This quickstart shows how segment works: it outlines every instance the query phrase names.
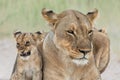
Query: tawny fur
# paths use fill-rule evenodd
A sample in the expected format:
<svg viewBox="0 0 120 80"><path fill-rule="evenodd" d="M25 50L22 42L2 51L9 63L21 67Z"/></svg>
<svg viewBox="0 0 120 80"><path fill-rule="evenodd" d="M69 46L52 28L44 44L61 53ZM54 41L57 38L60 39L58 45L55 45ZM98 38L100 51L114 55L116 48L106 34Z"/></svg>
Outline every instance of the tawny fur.
<svg viewBox="0 0 120 80"><path fill-rule="evenodd" d="M15 35L18 51L18 52L15 65L14 64L14 69L11 77L10 80L42 80L42 56L40 50L38 50L37 43L39 41L41 41L36 38L42 34L40 33L41 34L37 33L33 33L35 34L29 33L16 32L15 34L14 32L14 37ZM31 54L30 55L25 57L21 56L20 56L23 52L24 54L28 52L29 50Z"/></svg>
<svg viewBox="0 0 120 80"><path fill-rule="evenodd" d="M95 61L98 68L101 74L102 73L103 73L106 68L108 65L110 58L110 41L108 36L106 32L104 31L106 30L101 30L103 29L99 30L95 30L94 29L92 38L93 46L93 50L95 58Z"/></svg>
<svg viewBox="0 0 120 80"><path fill-rule="evenodd" d="M92 29L93 29L92 41L93 45L94 49L93 47L93 52L95 60L96 65L100 72L101 73L103 73L106 68L108 65L110 57L110 41L106 31L104 28L99 30L97 30L94 26L93 28L94 23L93 22L95 18L96 18L98 14L98 10L96 8L95 12L88 12L87 16L89 20L90 21L92 26L88 26ZM60 14L56 14L53 12L55 14L51 14L49 18L47 15L43 15L46 20L49 21L50 25L51 23L54 28L56 26L54 25L55 23L56 22L60 20L60 18L64 17L66 14L64 13ZM43 14L45 14L46 10L45 12L45 8L42 13ZM49 13L51 11L50 9ZM58 18L59 20L56 19ZM83 20L85 19L80 19ZM65 20L68 21L70 20ZM92 14L93 13L95 14Z"/></svg>
<svg viewBox="0 0 120 80"><path fill-rule="evenodd" d="M44 71L43 79L46 80L101 80L100 74L98 68L97 68L95 63L91 41L91 36L89 32L91 30L92 26L92 21L95 17L93 12L92 14L89 15L92 16L93 13L93 15L93 17L87 17L89 16L87 15L85 15L77 11L73 10L71 10L65 11L59 14L56 14L52 11L46 11L44 8L42 13L43 15L43 16L49 23L53 25L52 29L47 35L43 43L43 54L44 66L43 73ZM87 60L89 62L87 62L83 60ZM85 55L83 54L85 51ZM82 58L85 57L86 59ZM91 19L88 19L89 18Z"/></svg>

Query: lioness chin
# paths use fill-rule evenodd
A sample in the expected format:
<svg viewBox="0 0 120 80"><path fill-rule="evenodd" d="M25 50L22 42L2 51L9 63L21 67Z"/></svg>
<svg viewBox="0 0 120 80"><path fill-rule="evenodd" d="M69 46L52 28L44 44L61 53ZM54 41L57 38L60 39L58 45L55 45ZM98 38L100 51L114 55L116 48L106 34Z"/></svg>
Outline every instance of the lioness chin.
<svg viewBox="0 0 120 80"><path fill-rule="evenodd" d="M89 14L85 15L79 12L80 11L70 10L66 10L59 14L54 13L52 10L49 10L43 9L42 12L43 17L49 22L49 24L53 25L52 28L52 29L47 35L43 43L43 50L44 68L43 70L44 74L43 76L44 80L101 80L100 74L96 66L93 53L92 37L92 23L96 17L97 11L92 12Z"/></svg>
<svg viewBox="0 0 120 80"><path fill-rule="evenodd" d="M39 52L40 48L38 51L37 42L42 40L39 39L41 38L37 38L42 36L43 35L39 32L33 33L23 33L20 31L18 31L14 33L14 36L16 40L16 45L18 52L15 65L14 64L14 69L11 77L10 80L42 80L42 56L40 50Z"/></svg>

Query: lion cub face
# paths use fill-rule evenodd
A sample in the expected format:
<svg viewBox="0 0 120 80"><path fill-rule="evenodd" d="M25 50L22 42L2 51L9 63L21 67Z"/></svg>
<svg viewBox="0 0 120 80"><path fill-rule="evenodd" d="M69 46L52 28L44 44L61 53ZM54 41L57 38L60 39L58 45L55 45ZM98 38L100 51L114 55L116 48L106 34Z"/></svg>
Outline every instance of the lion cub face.
<svg viewBox="0 0 120 80"><path fill-rule="evenodd" d="M24 60L30 59L28 58L37 51L37 40L42 38L38 38L38 36L42 35L41 34L40 32L32 33L23 33L20 31L17 32L16 33L15 31L14 36L16 40L16 46L18 51L18 55Z"/></svg>
<svg viewBox="0 0 120 80"><path fill-rule="evenodd" d="M75 63L79 65L83 65L87 64L90 60L91 56L93 55L92 52L91 36L92 34L92 22L96 16L97 15L97 11L91 12L86 15L84 15L81 13L77 11L73 10L71 10L65 11L59 14L55 14L52 10L49 11L45 9L43 9L42 14L43 16L49 23L53 25L54 38L53 41L58 49L63 52L60 54L62 54L69 58Z"/></svg>

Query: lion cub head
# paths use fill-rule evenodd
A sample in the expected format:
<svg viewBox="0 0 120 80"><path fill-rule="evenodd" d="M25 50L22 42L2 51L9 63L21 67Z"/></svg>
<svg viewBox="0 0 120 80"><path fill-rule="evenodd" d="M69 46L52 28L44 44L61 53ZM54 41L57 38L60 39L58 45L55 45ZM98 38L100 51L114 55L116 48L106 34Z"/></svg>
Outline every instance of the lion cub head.
<svg viewBox="0 0 120 80"><path fill-rule="evenodd" d="M52 25L52 30L54 34L53 39L53 41L56 47L61 51L62 51L61 56L62 54L71 59L71 61L72 61L76 64L80 65L84 65L88 63L89 63L90 60L92 55L93 55L92 53L91 34L92 36L92 26L93 22L96 17L98 12L97 10L92 12L90 12L86 15L83 14L79 12L74 10L69 10L61 12L63 13L57 14L55 13L51 10L49 10L43 9L42 12L43 17Z"/></svg>
<svg viewBox="0 0 120 80"><path fill-rule="evenodd" d="M16 46L18 50L18 56L19 56L24 60L30 59L29 58L30 56L38 51L37 49L37 45L38 43L37 42L42 40L42 36L41 32L31 33L23 33L20 31L18 31L14 33L14 36L16 40Z"/></svg>

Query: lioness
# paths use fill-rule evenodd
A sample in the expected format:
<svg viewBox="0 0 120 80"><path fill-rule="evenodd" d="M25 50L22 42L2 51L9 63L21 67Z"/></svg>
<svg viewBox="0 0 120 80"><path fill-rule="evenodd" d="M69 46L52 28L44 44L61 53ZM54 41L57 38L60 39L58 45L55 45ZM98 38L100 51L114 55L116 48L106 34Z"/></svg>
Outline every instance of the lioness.
<svg viewBox="0 0 120 80"><path fill-rule="evenodd" d="M96 14L96 12L92 12L91 14L85 15L79 12L80 11L70 10L66 10L59 14L54 13L52 10L49 10L43 9L42 12L43 17L51 24L53 25L52 28L52 29L47 35L43 43L43 49L44 55L43 53L44 65L43 73L44 71L43 79L46 80L101 80L101 77L99 72L96 66L93 53L92 37L91 37L93 32L92 31L92 23L95 18Z"/></svg>
<svg viewBox="0 0 120 80"><path fill-rule="evenodd" d="M40 48L38 51L37 42L41 43L39 42L43 39L39 38L42 36L40 32L37 32L33 34L34 33L23 33L20 31L18 31L14 33L14 36L16 40L16 46L18 50L18 52L15 65L14 64L14 69L10 80L42 80L42 58L40 50L39 52Z"/></svg>
<svg viewBox="0 0 120 80"><path fill-rule="evenodd" d="M93 47L93 51L95 58L96 65L98 68L101 74L104 70L105 70L109 62L110 56L110 41L106 31L104 29L100 29L100 30L95 29L93 32L92 39Z"/></svg>

